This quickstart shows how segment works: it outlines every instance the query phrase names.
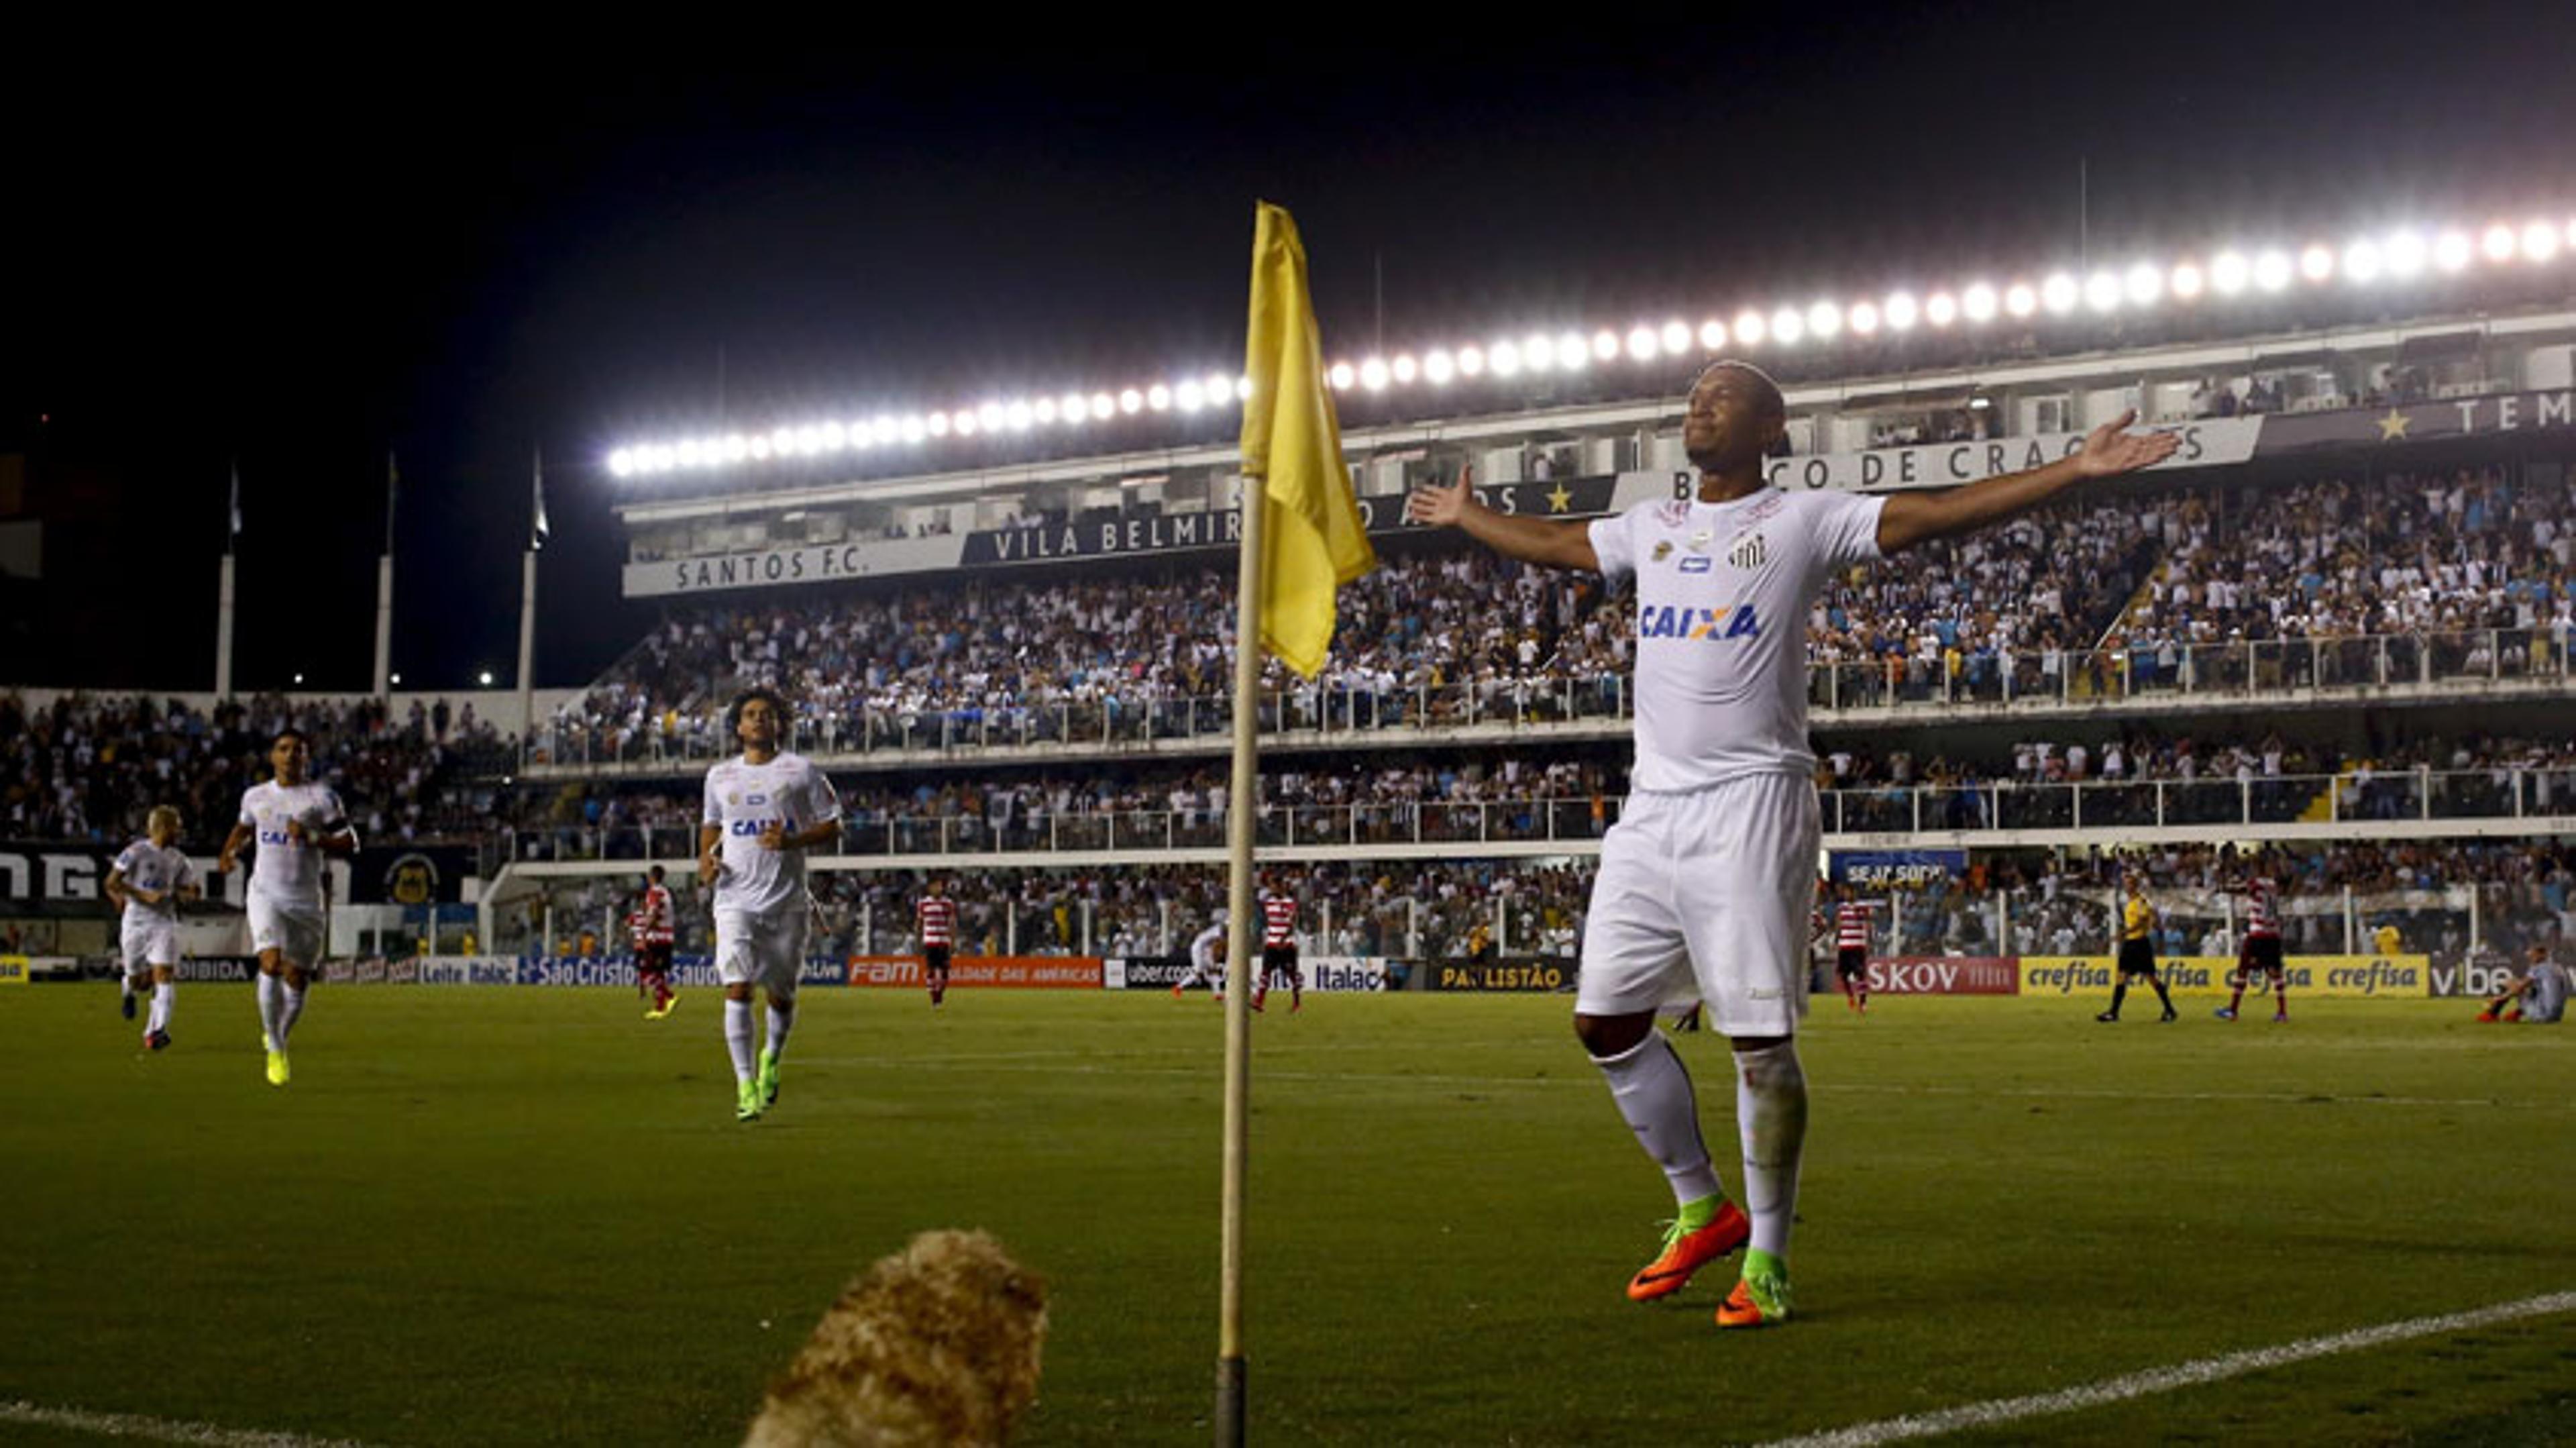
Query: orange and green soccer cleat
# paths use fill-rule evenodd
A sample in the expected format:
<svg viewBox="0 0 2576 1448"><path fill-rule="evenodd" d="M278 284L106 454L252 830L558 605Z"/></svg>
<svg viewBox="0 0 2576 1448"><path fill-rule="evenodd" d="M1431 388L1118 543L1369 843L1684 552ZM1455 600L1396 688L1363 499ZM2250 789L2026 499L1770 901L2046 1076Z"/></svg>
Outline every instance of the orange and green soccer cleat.
<svg viewBox="0 0 2576 1448"><path fill-rule="evenodd" d="M1745 1273L1714 1315L1716 1325L1724 1329L1751 1328L1778 1324L1787 1320L1791 1312L1790 1294L1785 1270L1769 1264L1758 1264L1748 1260Z"/></svg>
<svg viewBox="0 0 2576 1448"><path fill-rule="evenodd" d="M1723 1202L1705 1225L1689 1229L1678 1219L1668 1226L1661 1254L1631 1278L1626 1291L1631 1301L1651 1301L1681 1289L1700 1268L1743 1247L1750 1237L1750 1224L1735 1202Z"/></svg>

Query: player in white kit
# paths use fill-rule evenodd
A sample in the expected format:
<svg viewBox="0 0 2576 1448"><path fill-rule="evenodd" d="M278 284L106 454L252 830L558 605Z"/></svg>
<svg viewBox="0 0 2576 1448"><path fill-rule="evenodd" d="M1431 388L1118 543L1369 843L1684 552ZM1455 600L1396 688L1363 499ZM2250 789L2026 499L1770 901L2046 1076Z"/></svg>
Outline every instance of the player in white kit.
<svg viewBox="0 0 2576 1448"><path fill-rule="evenodd" d="M1627 808L1605 838L1587 920L1574 1025L1636 1138L1666 1173L1680 1208L1659 1256L1629 1282L1629 1297L1643 1302L1676 1291L1703 1265L1749 1245L1741 1278L1716 1315L1721 1328L1783 1322L1791 1311L1786 1260L1808 1101L1793 1034L1806 1006L1805 934L1815 888L1820 822L1807 737L1805 619L1829 575L1931 539L1973 531L2040 505L2073 483L2148 467L2174 452L2173 435L2126 433L2134 412L2093 431L2078 453L2044 467L1947 490L1874 495L1768 487L1763 461L1786 437L1786 404L1770 377L1744 362L1718 362L1701 375L1690 394L1682 435L1700 480L1693 498L1646 503L1589 524L1499 513L1476 501L1464 471L1453 485L1418 488L1407 505L1414 522L1458 526L1500 553L1532 563L1635 577L1635 765ZM1695 996L1733 1044L1746 1206L1728 1201L1701 1135L1692 1082L1670 1043L1652 1029L1658 1007Z"/></svg>
<svg viewBox="0 0 2576 1448"><path fill-rule="evenodd" d="M289 1081L288 1037L302 1012L308 987L317 977L327 938L322 875L325 854L353 854L359 842L333 789L310 779L311 743L301 731L289 728L275 735L269 755L274 777L245 791L237 820L219 855L218 871L229 874L244 844L256 847L246 903L253 949L259 960L256 993L267 1051L267 1080L281 1087Z"/></svg>
<svg viewBox="0 0 2576 1448"><path fill-rule="evenodd" d="M147 1049L158 1051L171 1045L168 1030L174 1003L179 902L200 897L194 866L175 846L181 821L177 809L165 805L152 808L147 818L147 838L132 842L117 857L103 889L121 911L122 1010L127 1020L134 1018L136 993L148 984L152 1002L142 1038Z"/></svg>
<svg viewBox="0 0 2576 1448"><path fill-rule="evenodd" d="M1178 997L1191 985L1204 983L1218 1000L1223 1000L1227 967L1226 924L1221 919L1212 922L1193 939L1189 947L1190 969L1187 975L1173 985L1173 996Z"/></svg>
<svg viewBox="0 0 2576 1448"><path fill-rule="evenodd" d="M777 1099L781 1056L793 1021L798 980L806 949L809 902L804 851L838 840L840 804L828 779L801 756L779 750L787 725L786 705L776 693L758 687L735 698L729 712L743 754L711 768L705 785L698 878L714 882L716 966L725 993L724 1030L737 1078L737 1120L752 1121ZM757 984L767 1000L767 1041L755 1060L750 999Z"/></svg>

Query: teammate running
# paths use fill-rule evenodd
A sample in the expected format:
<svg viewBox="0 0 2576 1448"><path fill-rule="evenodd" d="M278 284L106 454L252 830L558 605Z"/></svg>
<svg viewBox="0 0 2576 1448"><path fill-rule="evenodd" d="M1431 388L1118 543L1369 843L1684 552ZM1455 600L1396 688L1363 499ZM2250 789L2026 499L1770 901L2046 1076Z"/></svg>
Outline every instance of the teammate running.
<svg viewBox="0 0 2576 1448"><path fill-rule="evenodd" d="M2171 434L2126 435L2133 412L2093 432L2078 452L2045 467L1942 491L1910 490L1880 496L1767 487L1764 460L1786 438L1786 403L1769 377L1747 363L1719 362L1692 387L1682 431L1700 478L1695 498L1647 503L1589 525L1495 512L1472 497L1470 475L1413 493L1407 516L1420 523L1457 526L1501 553L1527 562L1636 578L1635 777L1628 807L1605 838L1583 945L1575 1028L1637 1140L1667 1174L1680 1209L1661 1254L1628 1285L1638 1301L1677 1291L1697 1269L1750 1243L1742 1278L1716 1315L1721 1328L1781 1322L1790 1312L1787 1254L1807 1111L1807 1088L1792 1038L1806 1002L1805 939L1821 828L1806 727L1804 622L1828 575L1930 540L1984 528L2044 503L2076 482L2152 466L2176 449ZM1669 1043L1652 1029L1659 1005L1695 993L1733 1044L1749 1217L1726 1198L1702 1140L1692 1082Z"/></svg>
<svg viewBox="0 0 2576 1448"><path fill-rule="evenodd" d="M665 884L665 868L656 862L648 871L646 885L632 920L639 992L647 994L653 1003L645 1017L654 1021L666 1018L676 1006L677 996L668 981L676 938L676 915L672 897Z"/></svg>
<svg viewBox="0 0 2576 1448"><path fill-rule="evenodd" d="M700 841L699 879L713 882L717 972L725 990L724 1031L737 1079L737 1120L757 1119L778 1098L781 1056L793 1022L797 987L808 935L809 909L804 852L838 839L841 806L828 779L801 756L780 750L788 721L782 698L764 687L738 695L728 710L733 732L744 748L739 758L714 765L706 780ZM767 1003L767 1039L755 1062L751 1001L754 985L762 987Z"/></svg>
<svg viewBox="0 0 2576 1448"><path fill-rule="evenodd" d="M2267 977L2275 998L2274 1024L2287 1021L2287 977L2278 917L2278 884L2265 861L2257 859L2244 885L2248 903L2248 914L2228 1005L2215 1011L2218 1020L2235 1021L2248 984L2258 974Z"/></svg>
<svg viewBox="0 0 2576 1448"><path fill-rule="evenodd" d="M934 874L926 883L924 896L917 902L916 911L919 939L923 955L925 978L931 1003L935 1008L941 1005L951 977L951 958L955 940L958 907L949 894L947 880Z"/></svg>
<svg viewBox="0 0 2576 1448"><path fill-rule="evenodd" d="M269 755L274 777L245 791L238 820L219 853L218 873L229 873L245 843L256 846L247 900L252 948L260 960L256 992L267 1052L266 1076L271 1085L284 1086L291 1079L288 1039L302 1012L309 986L317 979L326 941L322 872L325 854L354 854L359 842L333 789L309 779L311 752L309 737L291 727L275 735Z"/></svg>
<svg viewBox="0 0 2576 1448"><path fill-rule="evenodd" d="M120 939L122 1014L129 1022L136 1016L135 994L145 984L151 985L151 1004L142 1040L148 1050L164 1050L172 1043L167 1029L173 1012L176 968L180 958L177 943L178 905L200 897L194 867L175 846L181 821L177 809L163 804L152 809L147 818L148 837L131 842L116 858L103 889L121 913Z"/></svg>

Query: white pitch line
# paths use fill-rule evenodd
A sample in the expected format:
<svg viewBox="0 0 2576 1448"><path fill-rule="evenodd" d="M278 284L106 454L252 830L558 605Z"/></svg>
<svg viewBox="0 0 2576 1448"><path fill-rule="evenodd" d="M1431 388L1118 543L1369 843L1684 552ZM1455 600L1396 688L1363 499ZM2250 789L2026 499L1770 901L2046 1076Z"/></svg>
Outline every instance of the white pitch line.
<svg viewBox="0 0 2576 1448"><path fill-rule="evenodd" d="M0 1402L0 1423L55 1428L103 1437L232 1448L366 1448L354 1440L311 1438L293 1434L229 1429L209 1424L184 1422L142 1416L45 1407L23 1401Z"/></svg>
<svg viewBox="0 0 2576 1448"><path fill-rule="evenodd" d="M2056 1392L1990 1401L1778 1440L1763 1448L1857 1448L1999 1425L2097 1407L2333 1355L2473 1330L2506 1322L2576 1311L2576 1292L2570 1290L2450 1315L2413 1319L2130 1374Z"/></svg>

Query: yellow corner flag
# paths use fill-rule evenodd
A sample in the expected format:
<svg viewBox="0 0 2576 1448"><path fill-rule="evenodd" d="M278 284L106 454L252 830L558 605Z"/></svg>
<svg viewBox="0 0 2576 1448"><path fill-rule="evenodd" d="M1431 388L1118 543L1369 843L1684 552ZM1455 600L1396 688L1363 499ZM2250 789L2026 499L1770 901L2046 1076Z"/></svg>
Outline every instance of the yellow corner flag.
<svg viewBox="0 0 2576 1448"><path fill-rule="evenodd" d="M1309 294L1305 254L1292 218L1279 206L1257 203L1246 371L1250 383L1241 436L1245 475L1263 481L1267 503L1259 632L1266 649L1305 677L1314 677L1326 661L1335 625L1335 590L1377 565L1354 499L1331 397L1327 389Z"/></svg>

